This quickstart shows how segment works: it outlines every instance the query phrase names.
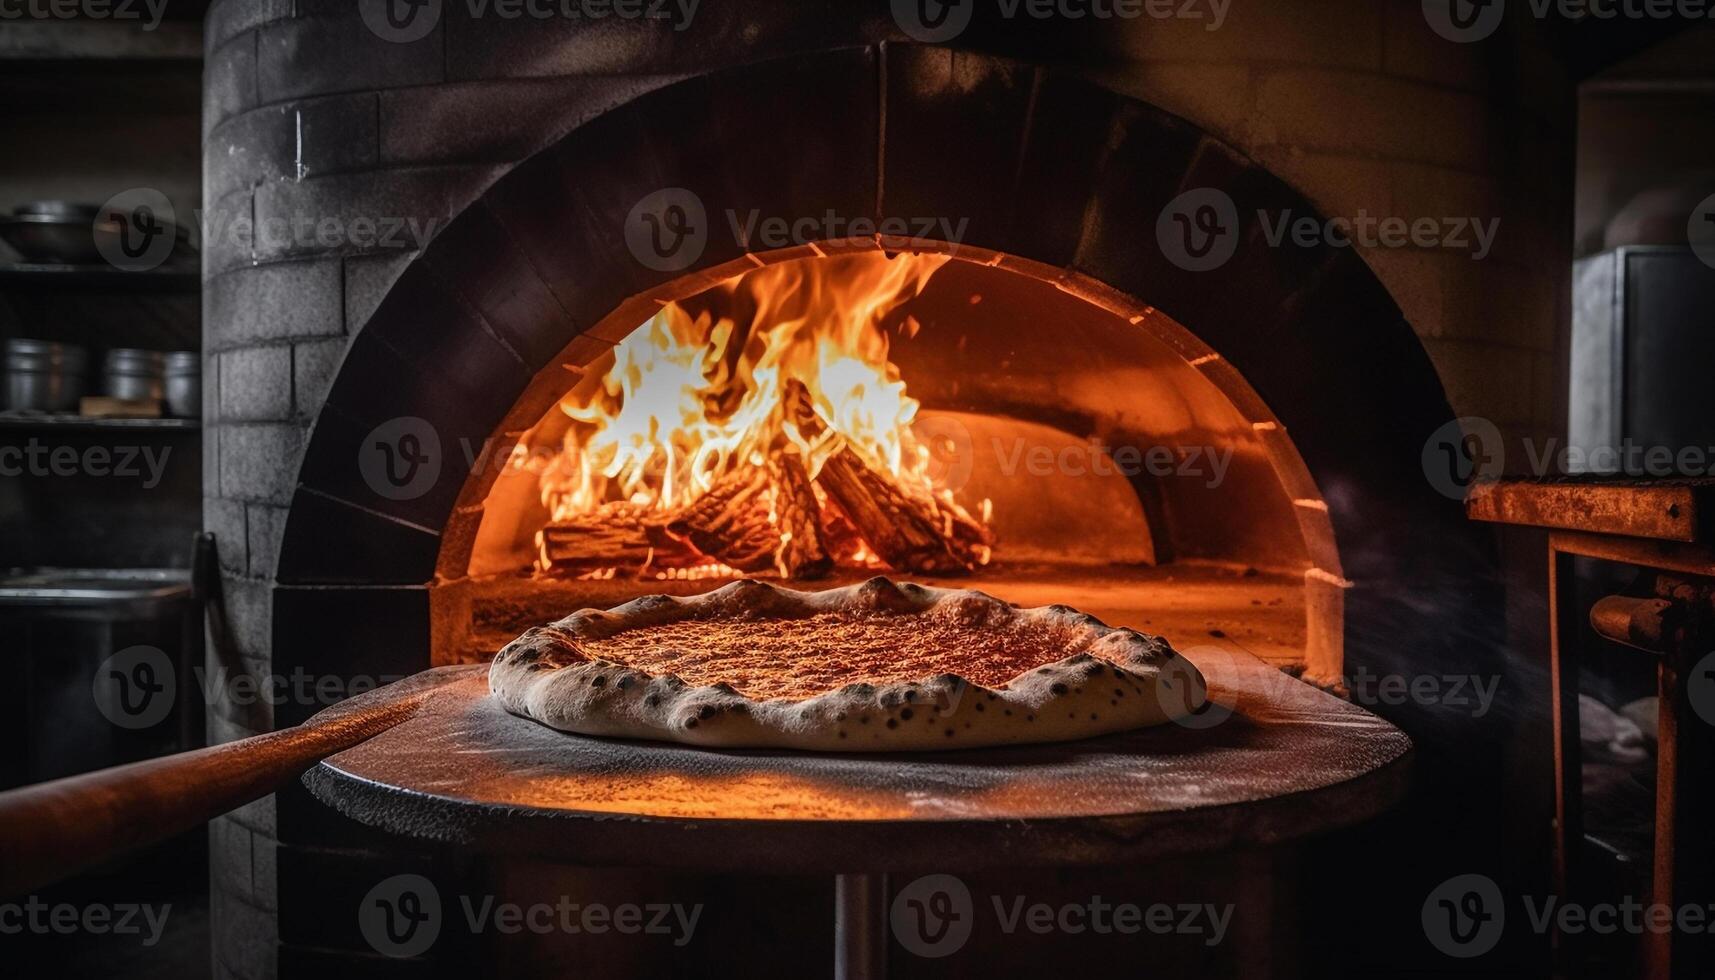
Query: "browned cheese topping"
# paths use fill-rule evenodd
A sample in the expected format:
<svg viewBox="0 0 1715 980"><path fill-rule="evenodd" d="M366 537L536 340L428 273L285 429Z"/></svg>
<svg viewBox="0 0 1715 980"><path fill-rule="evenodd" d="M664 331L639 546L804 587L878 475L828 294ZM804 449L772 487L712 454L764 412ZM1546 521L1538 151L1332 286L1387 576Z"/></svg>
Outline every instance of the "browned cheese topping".
<svg viewBox="0 0 1715 980"><path fill-rule="evenodd" d="M1023 672L1080 653L1093 639L1088 630L1072 626L1023 621L973 627L947 615L877 613L819 613L808 618L751 620L729 618L687 621L626 631L607 639L580 641L584 654L655 674L676 674L690 685L728 684L751 699L807 699L858 682L880 685L916 682L949 672L984 687L999 688Z"/></svg>

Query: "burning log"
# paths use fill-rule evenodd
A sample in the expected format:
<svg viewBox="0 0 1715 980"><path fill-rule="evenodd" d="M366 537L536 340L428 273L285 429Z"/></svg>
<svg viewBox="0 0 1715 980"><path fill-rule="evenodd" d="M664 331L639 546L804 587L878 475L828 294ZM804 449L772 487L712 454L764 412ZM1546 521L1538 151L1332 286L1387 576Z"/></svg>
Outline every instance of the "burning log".
<svg viewBox="0 0 1715 980"><path fill-rule="evenodd" d="M778 529L769 521L770 472L764 467L741 467L722 479L667 525L668 533L687 541L698 551L741 571L758 572L773 569L780 537Z"/></svg>
<svg viewBox="0 0 1715 980"><path fill-rule="evenodd" d="M786 577L817 578L829 573L834 563L833 557L822 539L821 510L805 468L796 456L785 456L779 461L776 486L779 527L783 539L778 556L778 567Z"/></svg>
<svg viewBox="0 0 1715 980"><path fill-rule="evenodd" d="M645 521L640 515L625 508L608 507L580 518L548 524L537 534L538 568L543 571L574 576L612 569L641 573L652 567L689 567L704 559L694 548L667 532L661 521Z"/></svg>
<svg viewBox="0 0 1715 980"><path fill-rule="evenodd" d="M685 569L718 562L730 571L761 573L776 571L788 578L820 578L835 564L820 536L821 511L809 479L798 459L787 457L772 465L740 467L672 518L646 517L640 509L612 503L591 514L546 525L537 536L539 571L572 576L607 572L646 575L652 569Z"/></svg>
<svg viewBox="0 0 1715 980"><path fill-rule="evenodd" d="M815 481L881 559L896 569L922 573L955 574L967 573L983 563L987 532L967 517L933 502L908 497L891 479L873 469L842 441L823 464ZM807 388L795 379L786 384L786 416L808 443L814 444L829 436L828 427L816 413Z"/></svg>
<svg viewBox="0 0 1715 980"><path fill-rule="evenodd" d="M821 544L818 526L821 514L807 475L798 460L787 457L773 465L741 468L723 479L666 526L668 532L689 542L696 550L738 570L749 572L778 571L787 578L817 578L829 572L833 561Z"/></svg>

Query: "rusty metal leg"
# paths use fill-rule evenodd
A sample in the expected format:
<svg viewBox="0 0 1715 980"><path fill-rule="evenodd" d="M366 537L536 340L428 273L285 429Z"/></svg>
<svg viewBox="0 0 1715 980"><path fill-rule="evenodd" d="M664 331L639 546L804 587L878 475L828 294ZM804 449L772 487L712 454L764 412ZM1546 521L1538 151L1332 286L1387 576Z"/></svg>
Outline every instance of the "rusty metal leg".
<svg viewBox="0 0 1715 980"><path fill-rule="evenodd" d="M1656 829L1652 901L1679 909L1690 905L1705 909L1715 896L1710 884L1715 848L1710 842L1710 821L1715 819L1715 793L1710 788L1708 774L1715 765L1715 729L1698 716L1689 694L1700 679L1691 676L1709 650L1700 646L1693 635L1670 645L1659 671L1658 771ZM1645 936L1646 976L1663 980L1687 980L1712 976L1711 939L1707 933L1676 931Z"/></svg>
<svg viewBox="0 0 1715 980"><path fill-rule="evenodd" d="M1558 893L1569 902L1577 877L1576 863L1582 843L1583 832L1581 806L1582 773L1580 756L1579 669L1573 652L1582 618L1572 599L1573 574L1572 556L1556 549L1551 538L1549 586L1550 640L1553 724L1556 769L1555 884Z"/></svg>
<svg viewBox="0 0 1715 980"><path fill-rule="evenodd" d="M1582 617L1573 600L1573 557L1557 549L1555 536L1551 535L1549 545L1549 580L1550 656L1555 769L1554 886L1563 901L1571 901L1579 878L1577 863L1583 846L1582 775L1579 705L1579 669L1573 652ZM1556 928L1551 939L1557 975L1566 975L1569 957L1565 937Z"/></svg>
<svg viewBox="0 0 1715 980"><path fill-rule="evenodd" d="M842 874L835 877L835 980L883 980L886 974L887 929L886 878L885 874Z"/></svg>

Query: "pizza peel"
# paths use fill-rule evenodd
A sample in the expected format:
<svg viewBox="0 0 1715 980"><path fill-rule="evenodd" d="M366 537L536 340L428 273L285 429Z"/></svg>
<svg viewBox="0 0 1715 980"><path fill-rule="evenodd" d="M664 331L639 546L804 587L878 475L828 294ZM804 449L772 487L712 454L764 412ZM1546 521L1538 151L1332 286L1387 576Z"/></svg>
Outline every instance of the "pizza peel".
<svg viewBox="0 0 1715 980"><path fill-rule="evenodd" d="M0 792L0 897L17 895L188 830L278 789L324 758L350 748L411 718L441 689L485 672L484 667L439 667L365 693L321 711L303 724L242 740Z"/></svg>

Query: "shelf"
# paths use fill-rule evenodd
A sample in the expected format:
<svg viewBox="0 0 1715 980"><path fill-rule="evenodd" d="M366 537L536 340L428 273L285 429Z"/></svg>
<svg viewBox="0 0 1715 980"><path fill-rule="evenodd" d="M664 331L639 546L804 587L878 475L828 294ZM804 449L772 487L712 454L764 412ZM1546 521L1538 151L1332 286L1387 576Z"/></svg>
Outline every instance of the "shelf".
<svg viewBox="0 0 1715 980"><path fill-rule="evenodd" d="M146 271L128 271L105 265L64 265L17 263L0 263L0 285L19 285L42 288L97 289L166 292L199 292L201 287L201 272L195 268L162 268Z"/></svg>
<svg viewBox="0 0 1715 980"><path fill-rule="evenodd" d="M0 607L104 607L151 606L190 599L193 595L190 572L184 569L34 569L0 571Z"/></svg>
<svg viewBox="0 0 1715 980"><path fill-rule="evenodd" d="M193 21L162 22L152 26L142 21L37 20L33 22L12 22L0 36L0 61L66 61L197 62L203 57L201 25Z"/></svg>
<svg viewBox="0 0 1715 980"><path fill-rule="evenodd" d="M146 432L195 432L201 429L201 419L169 418L93 418L71 415L37 415L0 413L0 430L35 430L99 432L103 431Z"/></svg>

